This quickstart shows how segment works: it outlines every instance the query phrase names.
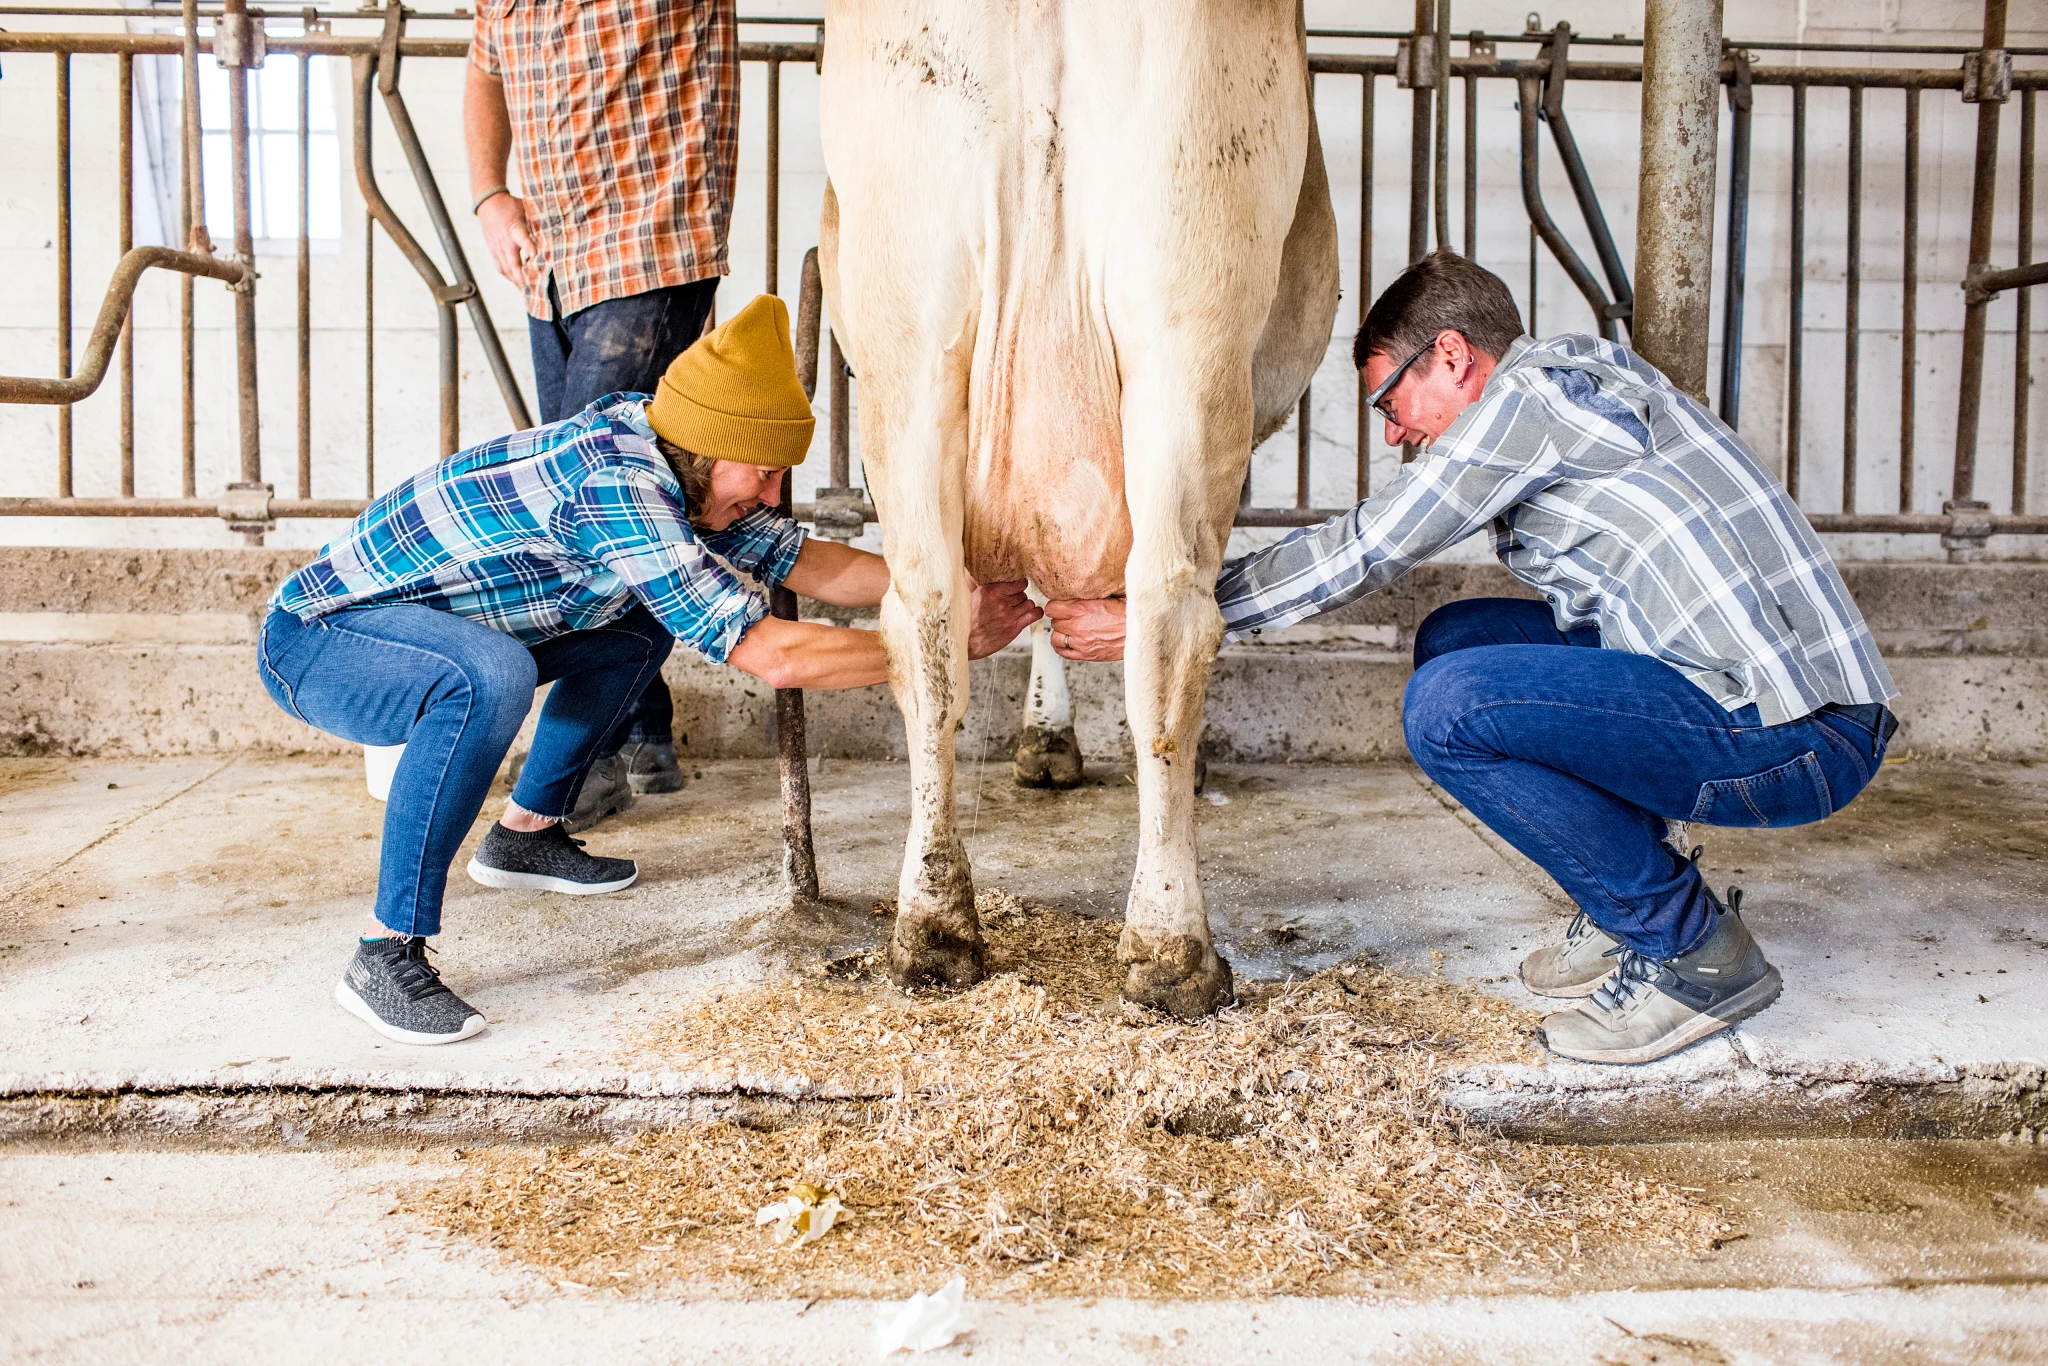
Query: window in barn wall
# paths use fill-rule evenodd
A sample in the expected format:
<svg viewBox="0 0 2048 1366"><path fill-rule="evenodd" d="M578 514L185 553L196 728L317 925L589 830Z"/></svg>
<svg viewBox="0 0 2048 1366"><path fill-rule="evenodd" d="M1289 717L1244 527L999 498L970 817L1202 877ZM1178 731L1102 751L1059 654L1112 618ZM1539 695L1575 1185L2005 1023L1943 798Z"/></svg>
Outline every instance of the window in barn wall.
<svg viewBox="0 0 2048 1366"><path fill-rule="evenodd" d="M252 235L256 241L295 241L298 235L298 83L301 58L275 54L249 75L249 132ZM309 95L309 237L318 242L338 242L340 235L340 198L338 142L329 60L312 58ZM201 57L200 84L207 228L215 243L232 244L234 228L232 141L230 132L229 71ZM297 30L279 27L277 36L296 36Z"/></svg>

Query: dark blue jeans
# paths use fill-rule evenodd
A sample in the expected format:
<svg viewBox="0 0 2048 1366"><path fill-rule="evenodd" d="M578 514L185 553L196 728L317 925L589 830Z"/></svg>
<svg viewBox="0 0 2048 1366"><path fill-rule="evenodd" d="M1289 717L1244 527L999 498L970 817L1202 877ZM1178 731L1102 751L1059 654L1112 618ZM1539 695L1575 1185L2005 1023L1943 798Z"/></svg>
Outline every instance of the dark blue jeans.
<svg viewBox="0 0 2048 1366"><path fill-rule="evenodd" d="M719 279L713 278L604 301L563 318L552 277L548 291L553 316L546 320L529 317L529 333L543 424L564 420L604 394L623 391L651 393L670 363L700 337L711 310ZM619 743L672 740L673 704L666 684L657 676L647 686Z"/></svg>
<svg viewBox="0 0 2048 1366"><path fill-rule="evenodd" d="M530 647L493 628L417 603L350 608L306 623L286 612L271 610L259 637L259 670L266 689L284 711L324 731L357 744L407 746L394 775L386 810L375 912L378 922L399 934L438 934L447 873L542 682L554 682L512 798L523 808L545 816L567 816L593 756L618 745L634 702L670 652L674 640L643 606L600 628L573 632Z"/></svg>
<svg viewBox="0 0 2048 1366"><path fill-rule="evenodd" d="M1622 651L1600 649L1597 627L1559 632L1546 602L1475 598L1433 612L1417 632L1414 673L1404 698L1404 728L1412 757L1427 774L1498 834L1546 870L1599 927L1645 956L1666 960L1696 948L1709 932L1712 909L1701 874L1664 842L1667 819L1728 826L1792 826L1821 820L1851 801L1875 775L1886 748L1876 729L1829 709L1791 723L1764 727L1753 704L1730 712L1667 663Z"/></svg>

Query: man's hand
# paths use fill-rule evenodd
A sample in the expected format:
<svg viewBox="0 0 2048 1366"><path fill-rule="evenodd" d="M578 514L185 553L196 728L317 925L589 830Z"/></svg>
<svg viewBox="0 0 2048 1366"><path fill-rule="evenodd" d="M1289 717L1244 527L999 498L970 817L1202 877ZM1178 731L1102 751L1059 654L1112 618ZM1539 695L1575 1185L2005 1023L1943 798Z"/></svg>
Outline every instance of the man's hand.
<svg viewBox="0 0 2048 1366"><path fill-rule="evenodd" d="M527 286L531 263L538 253L530 233L523 201L506 192L495 195L480 206L477 214L484 239L499 273L523 291Z"/></svg>
<svg viewBox="0 0 2048 1366"><path fill-rule="evenodd" d="M1026 594L1024 580L977 586L973 593L973 623L970 631L969 655L972 660L984 658L1002 649L1044 613Z"/></svg>
<svg viewBox="0 0 2048 1366"><path fill-rule="evenodd" d="M1126 625L1126 604L1124 598L1105 599L1054 601L1047 603L1046 613L1052 620L1052 642L1056 651L1065 658L1084 661L1111 661L1123 659Z"/></svg>

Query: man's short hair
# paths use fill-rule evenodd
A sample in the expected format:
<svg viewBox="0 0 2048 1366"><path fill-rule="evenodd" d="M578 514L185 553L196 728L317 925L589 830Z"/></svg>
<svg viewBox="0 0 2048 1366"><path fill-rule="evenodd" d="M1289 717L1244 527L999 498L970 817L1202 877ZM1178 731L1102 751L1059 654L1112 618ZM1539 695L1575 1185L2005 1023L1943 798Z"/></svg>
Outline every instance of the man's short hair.
<svg viewBox="0 0 2048 1366"><path fill-rule="evenodd" d="M1505 282L1473 261L1441 248L1406 269L1374 302L1355 338L1353 350L1354 367L1363 369L1369 355L1384 354L1399 360L1426 345L1444 330L1456 330L1475 348L1497 359L1525 332L1518 308Z"/></svg>

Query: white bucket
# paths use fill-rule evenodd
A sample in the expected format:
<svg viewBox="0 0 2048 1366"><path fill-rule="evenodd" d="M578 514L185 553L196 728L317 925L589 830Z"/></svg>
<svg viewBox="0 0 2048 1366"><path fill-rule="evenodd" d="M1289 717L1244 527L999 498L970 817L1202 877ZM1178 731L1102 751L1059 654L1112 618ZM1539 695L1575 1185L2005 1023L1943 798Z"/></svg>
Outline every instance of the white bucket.
<svg viewBox="0 0 2048 1366"><path fill-rule="evenodd" d="M387 801L394 774L406 747L402 744L394 746L364 746L365 774L369 796L381 802Z"/></svg>

